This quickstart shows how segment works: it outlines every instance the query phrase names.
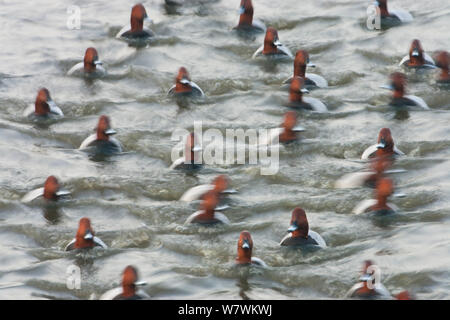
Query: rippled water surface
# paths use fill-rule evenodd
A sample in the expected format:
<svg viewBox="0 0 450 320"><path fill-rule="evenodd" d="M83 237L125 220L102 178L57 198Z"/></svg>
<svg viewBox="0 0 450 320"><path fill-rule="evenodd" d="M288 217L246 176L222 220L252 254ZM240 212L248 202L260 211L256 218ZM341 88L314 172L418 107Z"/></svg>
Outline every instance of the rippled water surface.
<svg viewBox="0 0 450 320"><path fill-rule="evenodd" d="M437 71L408 75L408 93L422 97L432 110L397 114L387 106L390 93L379 88L397 67L414 37L420 39L425 50L431 54L441 49L450 50L450 1L432 0L426 4L402 0L389 1L394 5L408 9L414 17L413 23L382 31L368 31L364 24L368 1L346 0L336 1L254 0L255 17L278 29L280 40L293 51L306 48L317 67L310 71L326 77L330 88L311 91L310 96L322 100L329 108L328 114L299 113L299 123L307 129L300 144L280 148L280 169L275 175L262 176L258 165L208 165L194 175L170 170L173 129L193 129L194 120L202 120L204 128L216 128L223 132L228 128L272 128L281 123L289 93L280 84L292 74L292 62L266 63L250 59L254 51L263 43L263 33L245 38L232 31L238 20L239 0L203 1L174 10L163 6L163 0L144 1L158 38L148 47L136 50L114 36L128 21L133 1L76 1L81 8L81 30L69 30L66 25L68 1L1 1L0 6L0 156L0 299L85 299L97 297L120 282L120 274L126 265L134 264L148 284L145 291L155 299L316 299L341 298L356 281L363 259L373 259L382 269L382 283L394 294L407 289L421 299L450 299L450 129L450 90L435 83ZM397 147L407 154L394 165L408 171L394 176L396 189L407 197L392 200L400 209L396 215L382 220L350 214L358 202L373 195L371 189L338 190L333 185L343 174L360 170L366 165L358 159L365 148L375 142L380 128L390 127ZM183 226L186 219L199 205L177 201L188 188L211 181L219 173L227 174L239 193L230 197L228 215L231 225L211 228ZM108 114L126 153L95 162L76 148L92 131L100 114ZM307 252L280 248L279 241L286 233L292 209L298 205L306 209L310 228L321 234L329 246L324 250ZM38 88L46 86L66 117L40 127L23 117L23 110L34 102ZM95 250L86 256L62 251L76 231L80 217L89 216L97 235L110 247L106 251ZM24 204L19 200L30 190L41 186L48 175L56 175L73 197L54 206L41 203ZM196 83L205 91L206 99L180 106L166 95L180 66L185 66ZM254 240L254 255L264 260L270 268L243 274L233 269L239 232L248 229ZM91 81L65 75L91 45L96 48L109 74L104 78ZM74 263L82 268L81 290L66 289L66 269Z"/></svg>

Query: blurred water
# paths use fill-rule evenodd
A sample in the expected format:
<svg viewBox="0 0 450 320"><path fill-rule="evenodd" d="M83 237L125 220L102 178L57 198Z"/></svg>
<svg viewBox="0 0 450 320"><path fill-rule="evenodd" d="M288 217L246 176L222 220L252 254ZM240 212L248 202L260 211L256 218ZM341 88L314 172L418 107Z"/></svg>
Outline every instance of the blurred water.
<svg viewBox="0 0 450 320"><path fill-rule="evenodd" d="M280 40L293 51L306 48L317 67L311 71L327 78L330 88L312 91L309 96L323 100L331 112L323 114L300 113L299 123L307 129L302 143L280 149L280 170L274 176L261 176L258 165L207 166L195 176L169 170L174 128L193 129L194 120L203 120L203 128L275 128L282 120L288 93L279 85L293 73L291 61L273 66L250 59L253 53L263 42L264 34L244 39L231 29L238 21L239 0L205 1L173 10L164 6L162 0L143 1L158 37L151 47L136 50L113 36L128 22L133 1L76 1L81 8L81 31L66 28L68 1L33 1L0 1L0 37L2 45L0 75L0 299L81 298L97 297L120 282L120 273L131 262L149 284L144 290L157 299L267 299L342 298L355 281L363 259L373 259L382 270L382 282L393 293L408 289L420 299L449 299L450 225L450 90L435 85L436 72L419 75L409 72L408 92L422 97L432 109L428 111L412 111L400 120L386 105L390 94L378 87L387 82L414 38L420 39L425 51L449 50L450 2L431 0L426 5L403 0L389 1L393 5L408 9L414 17L413 23L383 31L370 31L365 28L365 12L370 1L285 1L254 0L255 17L278 29ZM365 167L358 159L365 148L374 143L381 127L390 127L397 146L407 155L394 165L409 171L395 176L396 189L407 194L406 198L393 200L401 212L387 220L352 216L351 211L360 200L373 196L371 189L336 190L333 183L344 174ZM232 196L226 214L232 225L214 228L184 227L184 221L198 206L177 201L188 188L210 181L219 173L226 173L239 193ZM97 163L76 149L92 131L100 114L108 114L126 153ZM311 228L324 236L329 248L311 253L278 247L288 227L291 211L296 205L305 208ZM34 102L38 88L46 86L66 117L41 128L23 117L23 110ZM207 96L205 100L181 107L165 96L180 66L185 66ZM95 232L111 248L82 256L62 251L75 234L80 217L90 216ZM39 202L25 205L19 201L26 192L42 185L48 175L56 175L73 198L53 207ZM239 232L246 229L252 233L255 254L271 267L242 274L233 269ZM110 75L90 82L64 75L76 63L81 61L86 47L95 46ZM82 268L81 290L66 289L66 268L74 263Z"/></svg>

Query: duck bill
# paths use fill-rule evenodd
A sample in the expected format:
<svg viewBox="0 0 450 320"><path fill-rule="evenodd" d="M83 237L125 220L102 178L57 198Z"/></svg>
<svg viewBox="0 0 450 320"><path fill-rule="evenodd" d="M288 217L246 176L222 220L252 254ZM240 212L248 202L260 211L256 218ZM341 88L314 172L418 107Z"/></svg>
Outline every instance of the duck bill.
<svg viewBox="0 0 450 320"><path fill-rule="evenodd" d="M227 189L221 192L223 194L234 194L238 193L238 191L234 189Z"/></svg>
<svg viewBox="0 0 450 320"><path fill-rule="evenodd" d="M191 83L189 79L185 78L183 78L179 81L181 84L186 84L184 85L189 84Z"/></svg>
<svg viewBox="0 0 450 320"><path fill-rule="evenodd" d="M307 67L311 67L315 68L317 66L313 63L308 62L307 65Z"/></svg>
<svg viewBox="0 0 450 320"><path fill-rule="evenodd" d="M306 131L306 129L300 126L297 126L293 128L292 131L297 132L302 132Z"/></svg>
<svg viewBox="0 0 450 320"><path fill-rule="evenodd" d="M100 60L97 60L93 63L97 66L98 65L103 65L103 62Z"/></svg>
<svg viewBox="0 0 450 320"><path fill-rule="evenodd" d="M231 207L227 205L223 205L218 207L217 208L216 206L215 211L222 211L226 210L230 208Z"/></svg>
<svg viewBox="0 0 450 320"><path fill-rule="evenodd" d="M392 196L392 197L397 198L405 198L406 196L406 194L402 193L394 193Z"/></svg>
<svg viewBox="0 0 450 320"><path fill-rule="evenodd" d="M385 143L380 143L376 145L376 148L379 149L383 149L387 146L386 145Z"/></svg>
<svg viewBox="0 0 450 320"><path fill-rule="evenodd" d="M372 280L372 276L368 274L366 274L362 275L359 279L361 281L366 282Z"/></svg>
<svg viewBox="0 0 450 320"><path fill-rule="evenodd" d="M378 7L379 6L379 2L378 1L374 1L373 4L373 5Z"/></svg>
<svg viewBox="0 0 450 320"><path fill-rule="evenodd" d="M191 149L193 153L194 152L197 152L202 151L202 147L200 146L195 146Z"/></svg>
<svg viewBox="0 0 450 320"><path fill-rule="evenodd" d="M71 194L70 191L63 189L64 190L60 190L56 192L56 196L58 197L62 197L69 196Z"/></svg>
<svg viewBox="0 0 450 320"><path fill-rule="evenodd" d="M410 54L414 57L418 57L420 54L420 53L417 49L413 49L412 54Z"/></svg>
<svg viewBox="0 0 450 320"><path fill-rule="evenodd" d="M307 90L309 89L304 88L300 89L300 92L306 94L307 94L311 91Z"/></svg>
<svg viewBox="0 0 450 320"><path fill-rule="evenodd" d="M391 85L381 85L380 88L391 90L394 90L394 87Z"/></svg>
<svg viewBox="0 0 450 320"><path fill-rule="evenodd" d="M94 237L90 230L87 230L85 235L84 238L86 240L92 240Z"/></svg>
<svg viewBox="0 0 450 320"><path fill-rule="evenodd" d="M242 249L250 249L250 246L248 240L244 240L242 245Z"/></svg>
<svg viewBox="0 0 450 320"><path fill-rule="evenodd" d="M274 41L273 44L275 46L279 47L283 45L278 39Z"/></svg>
<svg viewBox="0 0 450 320"><path fill-rule="evenodd" d="M104 131L105 134L109 136L112 135L116 134L117 132L113 129L108 129Z"/></svg>
<svg viewBox="0 0 450 320"><path fill-rule="evenodd" d="M241 6L238 11L239 15L241 15L245 13L245 7Z"/></svg>
<svg viewBox="0 0 450 320"><path fill-rule="evenodd" d="M299 227L295 224L291 224L287 231L289 232L293 232L297 230L298 228Z"/></svg>

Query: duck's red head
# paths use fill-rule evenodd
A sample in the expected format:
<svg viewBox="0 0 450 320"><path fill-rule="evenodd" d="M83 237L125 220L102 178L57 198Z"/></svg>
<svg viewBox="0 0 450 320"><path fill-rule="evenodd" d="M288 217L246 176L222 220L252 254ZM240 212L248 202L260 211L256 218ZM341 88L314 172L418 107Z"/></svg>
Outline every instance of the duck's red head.
<svg viewBox="0 0 450 320"><path fill-rule="evenodd" d="M289 111L285 113L284 120L282 126L284 129L282 133L280 134L279 139L280 142L284 142L291 141L297 139L297 137L296 132L292 130L295 126L297 122L297 113L294 111Z"/></svg>
<svg viewBox="0 0 450 320"><path fill-rule="evenodd" d="M407 85L407 80L405 74L404 74L400 72L395 72L390 75L392 90L394 91L393 96L395 98L402 98L405 93L406 83Z"/></svg>
<svg viewBox="0 0 450 320"><path fill-rule="evenodd" d="M292 79L290 86L290 90L289 101L295 103L301 103L303 102L302 95L303 97L303 92L307 92L309 91L304 88L305 82L304 78L295 76Z"/></svg>
<svg viewBox="0 0 450 320"><path fill-rule="evenodd" d="M47 102L51 100L50 94L47 88L41 88L38 92L35 102L35 114L40 115L45 115L49 113L50 111L50 107Z"/></svg>
<svg viewBox="0 0 450 320"><path fill-rule="evenodd" d="M181 67L178 72L178 74L175 81L176 83L175 88L175 92L178 93L190 92L192 91L192 87L190 84L191 79L187 70L185 67Z"/></svg>
<svg viewBox="0 0 450 320"><path fill-rule="evenodd" d="M379 133L378 137L377 144L378 149L375 155L379 157L384 156L389 156L394 154L394 142L389 128L382 128Z"/></svg>
<svg viewBox="0 0 450 320"><path fill-rule="evenodd" d="M277 30L272 27L267 28L267 29L265 37L264 42L263 54L277 54L278 52L277 45L278 47L279 41L278 34Z"/></svg>
<svg viewBox="0 0 450 320"><path fill-rule="evenodd" d="M296 53L294 61L294 77L300 77L305 78L305 74L307 65L309 62L309 55L307 51L303 50L298 50Z"/></svg>
<svg viewBox="0 0 450 320"><path fill-rule="evenodd" d="M58 198L57 194L55 194L59 191L60 187L58 180L53 176L49 176L46 180L44 186L44 192L43 197L48 200L57 200Z"/></svg>
<svg viewBox="0 0 450 320"><path fill-rule="evenodd" d="M425 61L423 54L424 51L419 40L415 39L412 43L410 47L409 54L410 61L409 62L409 66L420 66L424 65Z"/></svg>
<svg viewBox="0 0 450 320"><path fill-rule="evenodd" d="M100 116L96 130L97 132L97 140L103 140L105 141L109 140L109 136L114 134L117 132L111 128L109 116L103 115L101 116Z"/></svg>
<svg viewBox="0 0 450 320"><path fill-rule="evenodd" d="M414 300L414 299L409 292L405 290L406 291L403 291L396 295L395 298L398 300Z"/></svg>
<svg viewBox="0 0 450 320"><path fill-rule="evenodd" d="M253 21L253 13L254 9L253 8L252 1L250 0L241 0L240 7L240 17L238 26L251 26Z"/></svg>
<svg viewBox="0 0 450 320"><path fill-rule="evenodd" d="M306 239L308 238L309 230L309 226L305 211L302 208L298 207L292 211L292 214L290 224L288 231L292 233L292 237L295 238L302 238Z"/></svg>
<svg viewBox="0 0 450 320"><path fill-rule="evenodd" d="M128 298L132 297L136 294L137 288L138 274L137 270L134 266L128 265L123 272L122 281L122 288L123 290L122 295L124 298Z"/></svg>
<svg viewBox="0 0 450 320"><path fill-rule="evenodd" d="M98 64L102 64L102 63L99 59L97 50L92 47L90 47L86 49L86 50L84 58L84 71L87 72L92 72L96 71L96 67Z"/></svg>
<svg viewBox="0 0 450 320"><path fill-rule="evenodd" d="M200 146L198 144L197 139L194 133L192 132L187 136L185 146L185 163L188 164L193 164L198 162L199 155L199 151L201 150Z"/></svg>
<svg viewBox="0 0 450 320"><path fill-rule="evenodd" d="M240 233L240 236L238 242L236 263L239 264L251 264L252 250L253 246L253 242L251 236L249 232L245 230Z"/></svg>
<svg viewBox="0 0 450 320"><path fill-rule="evenodd" d="M228 177L225 175L220 175L216 177L213 182L215 192L220 193L226 190L228 186Z"/></svg>
<svg viewBox="0 0 450 320"><path fill-rule="evenodd" d="M389 14L387 6L387 0L377 0L379 9L380 9L380 15L383 17L389 16Z"/></svg>
<svg viewBox="0 0 450 320"><path fill-rule="evenodd" d="M436 60L436 66L442 69L441 70L441 71L439 80L444 81L449 81L450 79L449 67L450 63L450 56L448 52L446 51L440 51L435 58Z"/></svg>
<svg viewBox="0 0 450 320"><path fill-rule="evenodd" d="M91 223L89 218L84 217L80 219L79 223L79 227L75 237L76 241L75 242L74 247L78 249L86 248L90 248L94 247L94 239L95 233L91 226Z"/></svg>
<svg viewBox="0 0 450 320"><path fill-rule="evenodd" d="M134 5L132 8L130 20L131 30L131 32L141 32L143 29L143 23L144 19L148 17L145 8L141 3Z"/></svg>

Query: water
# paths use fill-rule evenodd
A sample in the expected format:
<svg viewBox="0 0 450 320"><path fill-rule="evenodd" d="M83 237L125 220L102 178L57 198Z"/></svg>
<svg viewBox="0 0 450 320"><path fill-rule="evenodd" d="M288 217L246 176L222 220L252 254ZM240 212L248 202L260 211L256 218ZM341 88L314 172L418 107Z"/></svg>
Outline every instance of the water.
<svg viewBox="0 0 450 320"><path fill-rule="evenodd" d="M317 67L310 71L325 76L331 87L310 92L310 96L323 100L331 112L324 114L300 113L298 123L307 129L300 144L281 148L279 173L262 177L259 165L207 166L195 176L169 170L174 128L193 129L193 120L203 120L203 128L275 128L281 121L289 94L279 85L292 74L292 63L267 64L251 60L252 53L263 43L263 33L244 39L230 29L237 24L239 0L210 1L169 11L160 0L144 2L158 38L149 48L135 50L113 36L128 22L132 1L77 1L81 9L81 30L69 30L66 25L68 1L0 1L0 38L2 43L0 89L0 299L93 299L119 283L123 267L132 263L149 284L144 290L155 299L308 299L341 298L356 281L363 259L373 259L382 270L382 283L394 294L407 289L421 299L449 299L450 218L450 90L435 85L435 70L419 76L408 71L408 92L424 98L432 110L397 115L386 106L390 93L380 88L405 54L413 38L419 38L428 54L449 47L450 2L433 0L424 5L404 0L390 1L398 7L407 8L415 18L412 23L385 31L370 31L365 28L366 1L288 1L254 0L255 17L278 29L280 40L293 51L306 48ZM359 201L372 196L372 189L336 190L333 183L343 175L365 167L358 159L365 148L374 143L381 127L390 127L397 147L407 154L394 165L408 172L394 175L396 190L406 194L406 198L392 200L401 210L393 217L379 220L350 214ZM239 194L230 196L231 209L225 212L232 225L218 228L184 227L183 222L198 206L177 201L188 188L210 181L219 173L228 174ZM108 114L127 153L101 161L91 161L87 155L75 150L93 130L100 114ZM278 244L286 232L293 207L304 207L311 229L321 234L329 246L324 250L309 252L280 248ZM66 117L42 127L26 120L21 113L36 98L37 89L45 85ZM111 248L82 256L62 251L76 231L80 217L90 216L95 232ZM55 175L72 194L72 199L52 207L39 202L25 205L19 201L27 191L41 186L48 175ZM180 107L166 96L180 66L188 68L192 79L206 92L206 100ZM239 234L245 228L252 233L255 255L271 266L268 270L251 270L249 275L237 273L233 266ZM80 59L88 46L95 46L110 75L90 82L64 75ZM81 267L81 290L68 290L66 269L74 264Z"/></svg>

